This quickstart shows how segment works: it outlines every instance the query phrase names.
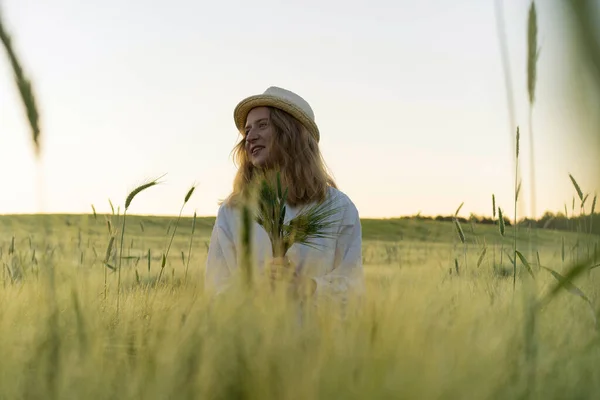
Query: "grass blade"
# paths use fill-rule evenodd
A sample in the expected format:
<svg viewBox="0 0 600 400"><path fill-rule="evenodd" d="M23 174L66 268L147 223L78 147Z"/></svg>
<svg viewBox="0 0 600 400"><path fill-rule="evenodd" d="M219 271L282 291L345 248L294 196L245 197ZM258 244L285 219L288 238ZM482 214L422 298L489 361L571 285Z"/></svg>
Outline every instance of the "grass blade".
<svg viewBox="0 0 600 400"><path fill-rule="evenodd" d="M593 264L592 258L573 264L564 276L555 271L549 268L545 267L544 268L549 271L553 271L552 275L558 280L558 284L554 286L550 292L545 296L544 302L550 301L560 290L564 289L570 291L574 294L580 295L579 292L582 292L572 284L572 281L580 275L590 269L590 265Z"/></svg>
<svg viewBox="0 0 600 400"><path fill-rule="evenodd" d="M459 215L458 214L463 206L464 204L464 202L462 202L457 209L455 213L455 217Z"/></svg>
<svg viewBox="0 0 600 400"><path fill-rule="evenodd" d="M570 293L579 297L580 297L589 303L591 303L590 299L587 297L583 291L569 281L562 275L556 271L547 267L541 266L546 270L552 274L553 276L559 283L562 287L564 289Z"/></svg>
<svg viewBox="0 0 600 400"><path fill-rule="evenodd" d="M499 226L500 233L504 238L505 232L505 223L503 215L501 208L498 208L498 212Z"/></svg>
<svg viewBox="0 0 600 400"><path fill-rule="evenodd" d="M31 82L25 75L20 61L12 45L12 40L8 32L5 30L1 11L0 14L0 39L8 57L14 74L15 82L20 94L27 116L31 130L36 157L40 157L41 147L40 141L41 131L39 121L39 114L36 99L32 87Z"/></svg>
<svg viewBox="0 0 600 400"><path fill-rule="evenodd" d="M196 224L196 219L197 215L195 211L193 216L191 234L190 238L190 242L188 252L187 263L185 267L184 281L185 279L186 281L188 272L190 260L191 259L192 245L194 235Z"/></svg>
<svg viewBox="0 0 600 400"><path fill-rule="evenodd" d="M571 173L569 176L576 190L578 195L581 202L583 202L583 198L584 196L582 191L579 185ZM574 207L574 203L573 204L573 209ZM574 202L574 200L572 201Z"/></svg>
<svg viewBox="0 0 600 400"><path fill-rule="evenodd" d="M105 255L104 261L106 264L109 260L113 249L115 238L114 234L113 236L111 236L109 241Z"/></svg>
<svg viewBox="0 0 600 400"><path fill-rule="evenodd" d="M535 279L535 274L534 276L533 270L531 266L525 257L520 251L516 250L515 252L518 257L523 264L526 268L530 275Z"/></svg>
<svg viewBox="0 0 600 400"><path fill-rule="evenodd" d="M104 265L113 271L116 271L116 268L112 265L108 263L104 263Z"/></svg>
<svg viewBox="0 0 600 400"><path fill-rule="evenodd" d="M517 127L516 134L516 156L517 160L519 158L520 150L520 132L519 127Z"/></svg>
<svg viewBox="0 0 600 400"><path fill-rule="evenodd" d="M592 202L590 214L590 226L589 233L592 234L593 232L593 223L595 210L597 198L597 195L595 194Z"/></svg>
<svg viewBox="0 0 600 400"><path fill-rule="evenodd" d="M478 259L477 264L477 268L479 268L487 252L487 247L484 247Z"/></svg>
<svg viewBox="0 0 600 400"><path fill-rule="evenodd" d="M528 15L528 48L527 71L527 76L528 92L530 104L535 103L535 93L537 73L537 63L539 56L539 51L537 41L537 35L538 31L537 24L537 14L535 4L532 0Z"/></svg>
<svg viewBox="0 0 600 400"><path fill-rule="evenodd" d="M463 244L465 243L465 236L459 221L455 217L454 221L456 228L457 231L460 239Z"/></svg>
<svg viewBox="0 0 600 400"><path fill-rule="evenodd" d="M510 264L515 265L515 261L512 256L508 251L507 249L505 252L505 253L508 258L509 258Z"/></svg>
<svg viewBox="0 0 600 400"><path fill-rule="evenodd" d="M176 233L177 231L178 225L184 208L194 191L195 187L195 185L191 185L193 186L187 192L182 205L178 216L176 220L175 227L170 239L167 249L165 253L165 257L168 256L171 247ZM162 274L162 269L161 272L159 276L159 281ZM182 258L183 256L183 251L182 253ZM185 261L184 264L185 266Z"/></svg>

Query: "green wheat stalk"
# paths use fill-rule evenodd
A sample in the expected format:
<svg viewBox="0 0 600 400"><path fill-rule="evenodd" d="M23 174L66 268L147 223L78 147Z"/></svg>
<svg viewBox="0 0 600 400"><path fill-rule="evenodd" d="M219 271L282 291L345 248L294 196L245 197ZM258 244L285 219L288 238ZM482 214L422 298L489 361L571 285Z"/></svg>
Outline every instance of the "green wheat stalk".
<svg viewBox="0 0 600 400"><path fill-rule="evenodd" d="M579 0L566 3L571 7L571 12L577 23L573 25L576 27L576 39L579 45L582 49L579 53L584 59L584 61L593 72L595 76L597 85L600 81L600 46L597 37L597 23L593 16L597 15L597 9L594 8L595 0Z"/></svg>
<svg viewBox="0 0 600 400"><path fill-rule="evenodd" d="M559 291L564 290L584 300L589 306L595 326L596 330L600 329L598 323L595 309L592 302L586 294L572 282L580 275L599 265L594 265L594 257L590 257L584 260L576 262L570 267L564 275L550 268L544 266L540 266L547 271L557 280L557 284L547 293L545 297L538 301L539 308L543 308L557 295Z"/></svg>
<svg viewBox="0 0 600 400"><path fill-rule="evenodd" d="M247 290L251 289L253 280L252 246L253 237L252 224L252 213L248 198L246 198L242 205L242 236L241 234L242 253L241 262L245 280L244 280Z"/></svg>
<svg viewBox="0 0 600 400"><path fill-rule="evenodd" d="M458 214L462 208L464 204L464 202L462 202L457 209L454 215L453 221L457 231L460 240L463 245L464 258L465 262L465 268L467 268L467 259L466 240L464 232L460 223L458 219Z"/></svg>
<svg viewBox="0 0 600 400"><path fill-rule="evenodd" d="M191 256L193 238L194 236L196 225L196 216L197 218L196 211L195 211L193 216L191 233L190 240L189 248L188 252L187 263L185 268L184 281L187 279L187 275Z"/></svg>
<svg viewBox="0 0 600 400"><path fill-rule="evenodd" d="M455 219L458 215L458 214L462 208L464 204L464 202L462 202L459 206L455 212L454 217L455 215Z"/></svg>
<svg viewBox="0 0 600 400"><path fill-rule="evenodd" d="M492 215L493 218L491 219L495 220L496 218L496 201L495 196L496 195L492 194L492 206L493 210ZM496 262L496 246L497 245L493 244L493 262L494 266Z"/></svg>
<svg viewBox="0 0 600 400"><path fill-rule="evenodd" d="M532 116L535 99L535 93L537 77L537 62L540 55L537 40L538 33L537 20L536 3L532 1L529 9L528 20L527 73L527 80L529 100L529 126L530 148L530 170L531 210L531 217L536 218L535 176L534 147L534 141Z"/></svg>
<svg viewBox="0 0 600 400"><path fill-rule="evenodd" d="M591 235L593 232L593 222L596 204L597 198L597 194L595 194L593 199L590 214L590 227L589 231Z"/></svg>
<svg viewBox="0 0 600 400"><path fill-rule="evenodd" d="M516 151L515 180L515 187L514 210L514 229L513 252L513 258L512 256L513 264L513 292L516 286L516 274L517 240L517 204L519 192L518 174L519 156L519 150L520 134L519 127L517 127L516 136Z"/></svg>
<svg viewBox="0 0 600 400"><path fill-rule="evenodd" d="M532 277L533 278L535 278L535 276L532 268L530 263L529 263L525 257L521 252L517 250L515 253L515 254L526 268L529 273Z"/></svg>
<svg viewBox="0 0 600 400"><path fill-rule="evenodd" d="M503 214L502 210L499 206L498 209L498 214L499 228L499 232L502 238L501 244L500 257L500 265L503 266L504 247L505 227L505 223Z"/></svg>
<svg viewBox="0 0 600 400"><path fill-rule="evenodd" d="M31 82L25 75L21 64L12 45L12 41L11 37L4 27L3 17L0 9L0 39L5 49L14 73L15 81L19 91L27 116L31 130L36 157L40 157L41 147L40 141L41 131L39 121L39 114L34 93L32 87Z"/></svg>
<svg viewBox="0 0 600 400"><path fill-rule="evenodd" d="M284 222L287 209L286 201L288 189L282 189L280 174L276 172L276 187L270 185L268 179L263 179L259 191L257 211L255 218L258 224L262 226L268 234L271 241L273 254L274 257L284 257L290 247L294 244L300 244L312 247L319 247L312 241L317 238L332 238L337 235L328 231L338 222L330 219L341 209L335 206L336 198L329 198L320 203L304 209L288 222Z"/></svg>
<svg viewBox="0 0 600 400"><path fill-rule="evenodd" d="M460 272L458 260L457 258L454 258L454 262L455 270L458 276L460 273Z"/></svg>
<svg viewBox="0 0 600 400"><path fill-rule="evenodd" d="M584 205L587 198L584 194L580 186L572 174L569 174L569 177L575 189L580 202L580 214L577 223L577 231L578 235L585 231L585 227L582 227L582 221L586 221L582 218L584 217ZM573 211L575 207L575 198L573 198ZM580 251L578 247L577 252L577 257L579 257Z"/></svg>
<svg viewBox="0 0 600 400"><path fill-rule="evenodd" d="M152 249L148 248L147 253L147 269L149 275L151 268L151 250Z"/></svg>
<svg viewBox="0 0 600 400"><path fill-rule="evenodd" d="M163 177L164 175L147 183L140 185L130 192L126 198L125 203L121 233L120 249L119 251L118 270L117 299L117 313L119 312L120 296L121 277L122 257L123 247L125 232L126 214L134 198L140 193L145 190L158 184L159 183L159 179ZM112 207L112 201L111 204ZM114 213L114 207L113 210Z"/></svg>
<svg viewBox="0 0 600 400"><path fill-rule="evenodd" d="M530 393L535 391L535 387L536 383L535 374L537 358L537 347L535 339L536 317L536 305L534 287L528 280L524 282L525 289L523 292L525 309L524 328L524 335L525 349L524 353L527 363L526 365L528 378L528 384L525 389L527 393L527 397L531 397ZM516 250L516 254L531 276L535 279L532 267L524 255L520 252ZM513 261L516 263L516 259Z"/></svg>
<svg viewBox="0 0 600 400"><path fill-rule="evenodd" d="M479 268L487 252L487 247L485 244L480 255L477 262L477 268Z"/></svg>
<svg viewBox="0 0 600 400"><path fill-rule="evenodd" d="M583 196L584 198L583 192L580 186L572 174L569 174L569 176L574 187L581 202L583 202Z"/></svg>
<svg viewBox="0 0 600 400"><path fill-rule="evenodd" d="M466 240L465 239L465 235L460 223L458 220L459 219L454 218L454 222L459 238L461 242L462 243L464 244Z"/></svg>
<svg viewBox="0 0 600 400"><path fill-rule="evenodd" d="M107 248L105 256L103 263L104 264L106 268L104 268L104 298L106 301L107 295L107 268L109 268L114 271L115 267L109 264L110 256L112 252L114 244L115 239L115 235L111 234Z"/></svg>
<svg viewBox="0 0 600 400"><path fill-rule="evenodd" d="M510 70L510 62L504 23L504 15L501 0L495 0L495 16L498 40L503 70L505 87L507 99L507 103L509 115L509 127L511 142L513 139L512 131L514 126L516 126L515 109L512 80ZM512 143L512 149L515 146L514 141ZM516 163L516 160L512 160Z"/></svg>
<svg viewBox="0 0 600 400"><path fill-rule="evenodd" d="M185 206L191 197L194 191L196 186L193 184L186 194L177 219L175 225L174 229L170 238L170 242L165 253L164 252L165 259L167 258L175 236L179 222L181 218L182 212ZM160 272L156 283L159 283L163 273L164 269L164 265L163 265Z"/></svg>

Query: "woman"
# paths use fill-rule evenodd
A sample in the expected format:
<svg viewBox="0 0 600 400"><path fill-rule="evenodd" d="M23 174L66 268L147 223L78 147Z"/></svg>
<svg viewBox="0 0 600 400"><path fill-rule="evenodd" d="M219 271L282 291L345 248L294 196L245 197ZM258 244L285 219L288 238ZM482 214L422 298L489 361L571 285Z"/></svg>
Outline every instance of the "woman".
<svg viewBox="0 0 600 400"><path fill-rule="evenodd" d="M252 232L253 243L252 252L255 267L264 272L264 265L272 266L270 279L276 282L288 282L293 292L307 291L309 295L339 299L350 294L360 294L364 289L364 281L361 250L361 226L357 209L347 195L337 189L335 182L327 173L318 145L320 133L314 119L313 111L307 102L295 93L272 86L262 94L249 97L239 102L234 112L234 121L242 137L234 149L234 159L239 168L234 180L232 193L220 206L211 236L205 274L206 288L221 293L230 286L232 277L239 269L238 265L241 248L240 232L241 228L240 210L237 206L250 189L250 183L259 173L276 169L280 171L282 184L288 188L286 222L295 216L306 207L318 204L327 199L334 199L341 208L335 226L337 236L317 239L311 242L318 247L296 244L292 245L284 259L274 259L270 241L266 231L255 221Z"/></svg>

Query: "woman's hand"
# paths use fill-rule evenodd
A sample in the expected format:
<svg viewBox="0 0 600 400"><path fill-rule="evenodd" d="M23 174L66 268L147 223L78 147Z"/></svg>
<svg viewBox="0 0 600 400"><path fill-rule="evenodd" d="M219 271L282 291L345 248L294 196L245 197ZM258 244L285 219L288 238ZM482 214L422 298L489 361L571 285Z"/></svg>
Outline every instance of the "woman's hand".
<svg viewBox="0 0 600 400"><path fill-rule="evenodd" d="M287 256L282 257L276 257L271 261L270 276L272 283L289 283L293 296L304 295L312 295L316 290L316 282L311 278L303 276L295 271L295 266L290 261Z"/></svg>
<svg viewBox="0 0 600 400"><path fill-rule="evenodd" d="M295 269L293 265L290 261L287 256L282 257L276 257L272 260L269 271L271 280L277 282L289 281L292 280L295 274Z"/></svg>

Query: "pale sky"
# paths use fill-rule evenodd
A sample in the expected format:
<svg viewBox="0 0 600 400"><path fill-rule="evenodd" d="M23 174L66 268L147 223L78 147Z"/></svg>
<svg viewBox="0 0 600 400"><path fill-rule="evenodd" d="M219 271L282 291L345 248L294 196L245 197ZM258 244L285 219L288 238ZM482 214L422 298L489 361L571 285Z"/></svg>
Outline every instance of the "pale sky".
<svg viewBox="0 0 600 400"><path fill-rule="evenodd" d="M342 191L351 197L363 218L375 218L417 214L450 214L464 201L461 215L491 215L491 193L512 219L514 174L505 89L492 0L414 1L399 0L282 2L271 0L205 2L178 0L167 2L132 0L2 0L3 15L39 100L43 133L43 159L37 171L28 126L4 51L0 52L0 168L3 172L0 213L89 212L93 203L98 212L110 212L108 199L122 206L129 191L145 180L165 174L164 183L137 196L128 212L135 214L177 214L186 191L195 182L198 188L183 214L216 215L218 200L228 195L235 170L230 153L238 138L231 114L238 100L274 85L295 91L312 104L321 133L321 150ZM574 139L576 112L563 92L565 70L564 26L547 2L538 2L540 55L537 98L533 116L536 157L538 215L545 210L561 211L574 193L567 174L573 173L585 191L594 192L599 186L591 173L597 154ZM526 26L529 1L505 1L504 9L518 123L521 127L523 197L529 202L528 102L526 80Z"/></svg>

